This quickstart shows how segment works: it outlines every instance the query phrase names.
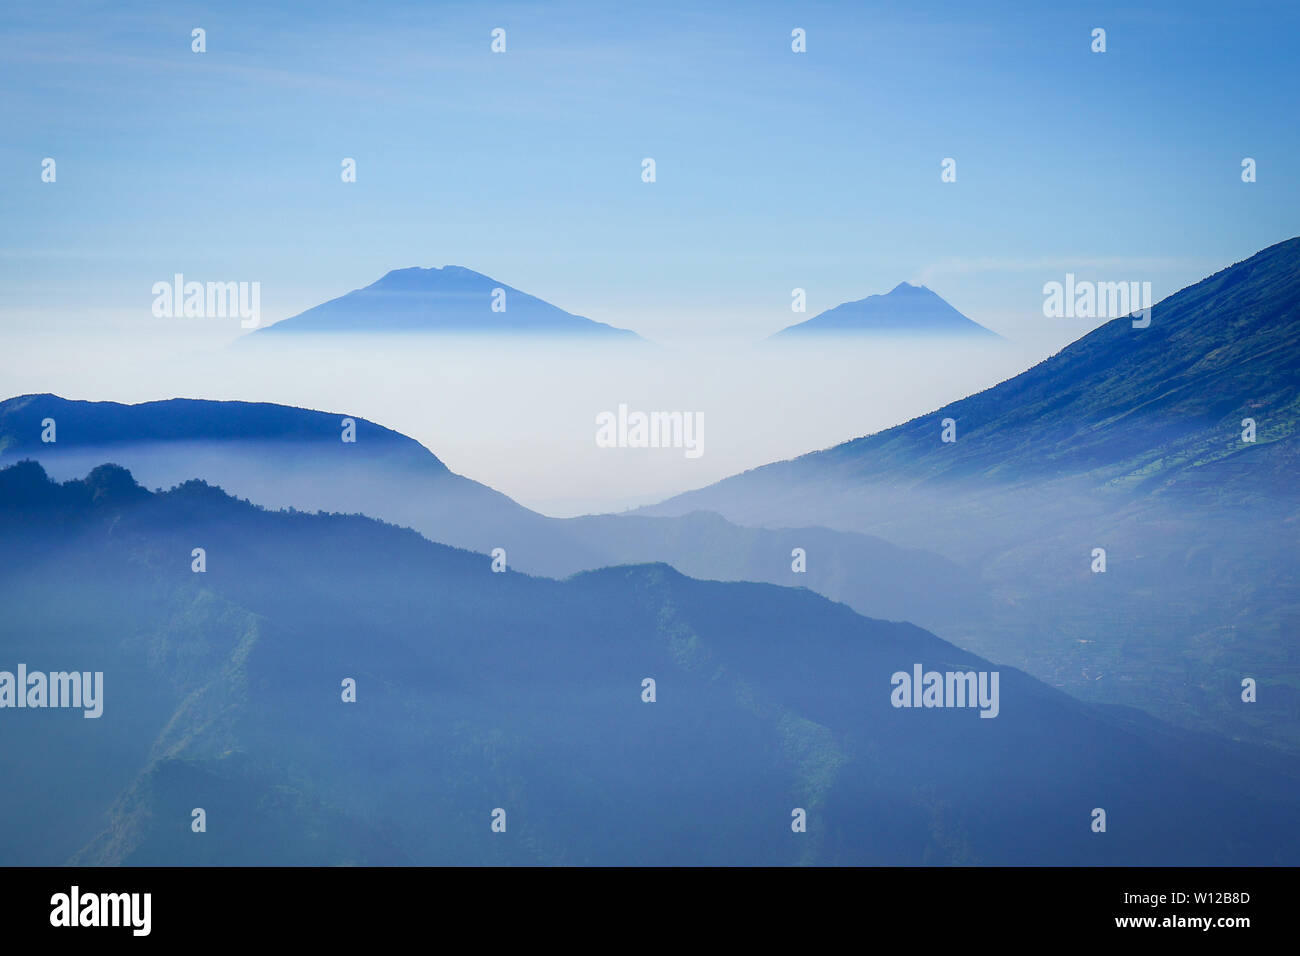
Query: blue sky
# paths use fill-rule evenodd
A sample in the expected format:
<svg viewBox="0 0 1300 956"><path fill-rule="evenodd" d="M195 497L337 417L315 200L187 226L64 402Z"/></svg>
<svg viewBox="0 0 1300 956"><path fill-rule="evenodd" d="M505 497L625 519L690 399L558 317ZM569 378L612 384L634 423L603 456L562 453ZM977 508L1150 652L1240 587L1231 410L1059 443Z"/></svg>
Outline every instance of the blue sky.
<svg viewBox="0 0 1300 956"><path fill-rule="evenodd" d="M1041 322L1042 283L1066 272L1152 281L1158 297L1298 231L1296 4L814 4L655 4L120 4L7 4L0 19L4 138L0 151L0 329L42 318L148 318L151 283L172 275L261 281L265 321L281 318L409 265L465 264L576 312L669 340L708 334L754 339L790 323L790 288L807 288L810 313L911 280L927 282L964 312L1007 333ZM1259 182L1240 182L1241 157L1258 160ZM57 159L58 183L40 183L40 160ZM340 183L342 158L358 160L358 183ZM958 182L939 182L942 158L957 159ZM507 29L507 53L490 53L490 30ZM206 29L208 53L191 53L190 30ZM792 28L807 30L808 53L790 52ZM1107 53L1090 52L1090 31L1107 29ZM657 183L640 182L640 161L656 159Z"/></svg>

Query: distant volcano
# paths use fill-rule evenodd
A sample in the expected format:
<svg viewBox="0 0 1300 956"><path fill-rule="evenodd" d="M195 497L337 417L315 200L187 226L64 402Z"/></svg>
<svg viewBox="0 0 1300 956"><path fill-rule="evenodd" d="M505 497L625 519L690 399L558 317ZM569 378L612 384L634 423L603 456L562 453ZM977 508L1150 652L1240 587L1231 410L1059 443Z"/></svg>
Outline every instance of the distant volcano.
<svg viewBox="0 0 1300 956"><path fill-rule="evenodd" d="M963 315L926 286L916 286L903 282L888 293L842 304L777 333L772 338L810 335L851 336L876 335L894 337L974 337L991 341L1000 340L1000 336Z"/></svg>
<svg viewBox="0 0 1300 956"><path fill-rule="evenodd" d="M611 341L642 342L635 333L577 316L483 274L451 264L442 268L408 268L391 271L370 285L329 301L252 334L259 339L269 334L356 332L440 332L462 334L541 334L549 336L579 336Z"/></svg>

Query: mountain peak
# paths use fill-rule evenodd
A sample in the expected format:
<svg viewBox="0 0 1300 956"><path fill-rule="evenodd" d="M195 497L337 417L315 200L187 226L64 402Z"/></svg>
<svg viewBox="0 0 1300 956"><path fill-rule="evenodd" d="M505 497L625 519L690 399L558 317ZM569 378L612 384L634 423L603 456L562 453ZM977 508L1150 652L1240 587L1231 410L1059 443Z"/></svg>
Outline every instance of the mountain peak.
<svg viewBox="0 0 1300 956"><path fill-rule="evenodd" d="M954 337L999 340L999 336L960 313L934 291L923 285L914 285L904 280L888 292L845 303L823 312L804 322L789 327L776 334L784 337L823 334L846 336L915 337L938 338Z"/></svg>
<svg viewBox="0 0 1300 956"><path fill-rule="evenodd" d="M391 270L374 283L364 288L372 288L391 279L407 279L417 281L423 280L430 284L443 279L457 279L482 280L488 282L494 282L490 277L460 265L449 264L442 267L429 267L413 266Z"/></svg>
<svg viewBox="0 0 1300 956"><path fill-rule="evenodd" d="M83 482L96 504L107 503L111 504L124 503L139 499L148 495L148 491L140 486L128 469L120 465L108 463L96 467L87 475Z"/></svg>
<svg viewBox="0 0 1300 956"><path fill-rule="evenodd" d="M460 265L449 264L439 268L407 267L389 271L377 281L248 335L245 340L261 341L263 333L406 332L434 332L464 334L505 333L598 337L605 340L642 341L635 333L572 314L487 275Z"/></svg>

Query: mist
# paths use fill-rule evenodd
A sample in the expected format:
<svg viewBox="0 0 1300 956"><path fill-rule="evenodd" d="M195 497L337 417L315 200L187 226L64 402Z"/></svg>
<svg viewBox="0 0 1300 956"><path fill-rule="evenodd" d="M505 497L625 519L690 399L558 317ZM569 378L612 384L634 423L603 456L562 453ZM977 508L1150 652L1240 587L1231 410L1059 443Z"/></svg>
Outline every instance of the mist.
<svg viewBox="0 0 1300 956"><path fill-rule="evenodd" d="M163 334L142 335L138 329L77 330L75 352L67 347L68 335L15 334L0 359L0 389L7 395L52 392L66 398L133 403L179 397L271 402L362 417L416 438L454 471L489 485L539 512L558 517L626 510L708 484L738 472L891 427L1012 376L1050 354L1042 344L846 340L775 344L709 340L687 346L601 345L578 339L472 338L419 334L305 336L244 342L225 332L177 324ZM680 411L702 417L702 455L689 458L681 447L597 447L596 415L617 411L621 403L633 412Z"/></svg>

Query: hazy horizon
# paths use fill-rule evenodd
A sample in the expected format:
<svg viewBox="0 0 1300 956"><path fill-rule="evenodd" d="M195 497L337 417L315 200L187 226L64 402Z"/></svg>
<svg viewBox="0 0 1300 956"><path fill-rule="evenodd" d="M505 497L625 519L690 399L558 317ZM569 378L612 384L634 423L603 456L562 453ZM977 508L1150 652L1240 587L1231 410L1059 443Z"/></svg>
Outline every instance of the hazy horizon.
<svg viewBox="0 0 1300 956"><path fill-rule="evenodd" d="M1136 11L1121 4L1025 9L1015 5L929 7L749 4L743 17L684 3L614 11L592 3L431 8L408 2L361 10L326 2L307 16L246 2L220 8L89 8L56 3L0 11L8 135L0 153L8 239L0 244L0 391L131 402L177 397L270 401L362 415L415 437L453 468L550 515L624 509L897 424L1022 372L1107 320L1044 317L1044 284L1067 280L1145 284L1155 302L1295 233L1291 211L1300 207L1300 133L1286 121L1297 93L1287 27L1300 17L1293 8L1259 17L1193 2ZM282 353L227 347L249 328L230 315L187 318L156 315L154 287L174 279L258 287L258 326L266 327L407 267L467 267L576 315L640 334L657 348L635 356L547 348L545 365L531 342L394 347L391 340L285 343ZM772 334L843 303L887 292L903 281L928 286L962 314L1007 339L1001 347L818 342L779 354L760 344ZM705 453L690 460L669 449L597 449L593 419L620 406L704 415ZM1106 30L1106 51L1093 51L1095 29Z"/></svg>
<svg viewBox="0 0 1300 956"><path fill-rule="evenodd" d="M0 366L8 396L49 392L68 399L128 403L180 398L268 402L360 416L416 439L454 471L490 486L535 510L557 517L617 511L655 502L774 460L793 457L892 426L1010 377L1040 360L1038 352L1009 344L894 343L885 351L865 342L827 352L822 344L693 351L477 340L460 337L391 334L371 336L310 336L216 349L189 348L180 355L166 344L108 364L101 358L114 344L87 348L75 363L69 355L59 376L45 372L58 354L19 347ZM599 448L595 416L622 404L631 410L693 412L704 416L703 454L689 459L680 448Z"/></svg>

